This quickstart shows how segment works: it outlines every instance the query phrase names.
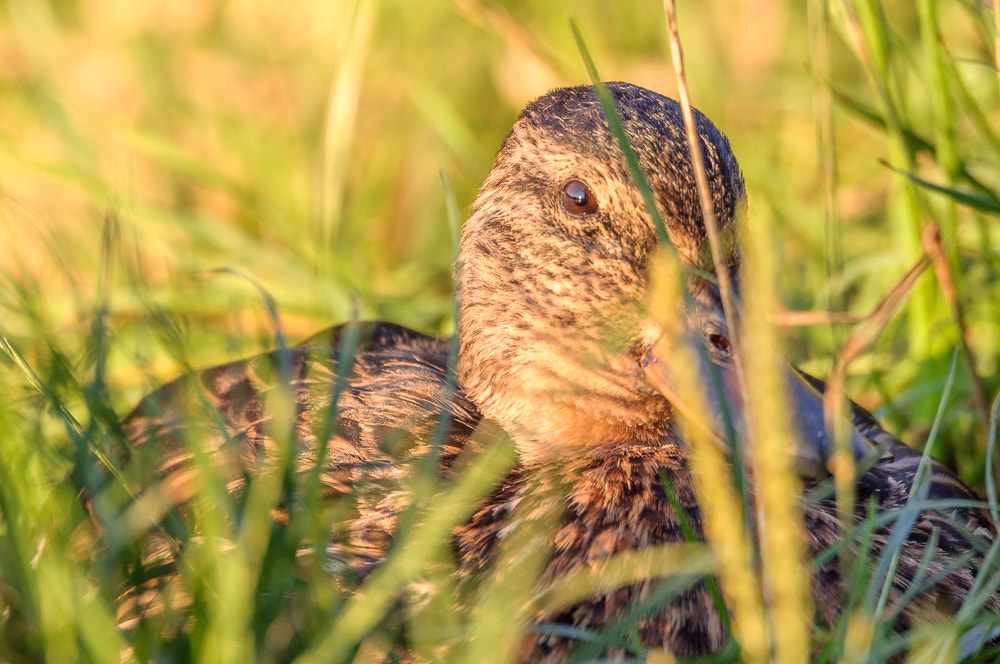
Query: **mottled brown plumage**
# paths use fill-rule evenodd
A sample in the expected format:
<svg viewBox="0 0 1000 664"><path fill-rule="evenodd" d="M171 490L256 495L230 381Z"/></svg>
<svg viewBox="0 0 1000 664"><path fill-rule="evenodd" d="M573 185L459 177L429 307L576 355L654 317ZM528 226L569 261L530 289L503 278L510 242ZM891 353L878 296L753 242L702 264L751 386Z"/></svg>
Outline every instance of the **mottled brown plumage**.
<svg viewBox="0 0 1000 664"><path fill-rule="evenodd" d="M453 535L458 574L463 583L474 584L493 563L498 542L534 505L545 512L543 582L616 553L685 539L660 480L669 480L697 537L702 535L699 512L686 462L688 452L669 402L647 382L641 362L663 332L650 313L647 269L657 244L656 230L590 87L552 91L527 107L504 143L464 228L458 267L459 296L457 389L447 382L448 343L388 324L364 325L349 358L341 353L352 337L344 326L293 349L204 371L171 384L147 397L124 422L137 451L153 449L157 463L130 477L138 488L166 478L170 502L189 498L187 450L179 441L193 430L204 431L217 463L228 470L233 493L274 455L270 397L280 385L290 386L296 406L293 425L300 470L322 462L324 487L330 495L356 494L356 513L329 549L338 569L367 574L391 543L412 465L426 454L434 429L445 412L452 418L440 457L444 475L482 418L497 422L516 442L521 460L507 478ZM631 145L637 153L674 246L685 265L712 269L678 104L641 88L617 82L609 85ZM936 533L935 582L901 608L900 626L953 612L963 602L993 529L983 510L963 506L920 513L906 539L889 604L903 596L913 579L932 533ZM728 638L705 586L697 583L636 622L642 643L685 655L716 651ZM857 521L863 520L869 500L885 513L904 506L909 496L918 458L860 410L854 414L857 434L870 444L886 443L890 450L859 479ZM726 268L737 278L736 230L745 198L743 180L726 138L705 118L696 113L713 203L726 237ZM606 628L655 590L657 578L611 591L533 619L595 630ZM835 503L827 496L803 501L809 554L817 555L839 539ZM832 624L840 612L841 592L835 557L817 567L811 586L821 619ZM576 644L565 636L528 634L522 656L535 661L562 661ZM698 307L688 314L697 333L705 320L719 323L719 290L707 279L690 277ZM935 462L930 492L936 498L975 498L973 493ZM599 205L565 200L570 182L582 182ZM892 524L880 527L872 536L872 556L885 546Z"/></svg>

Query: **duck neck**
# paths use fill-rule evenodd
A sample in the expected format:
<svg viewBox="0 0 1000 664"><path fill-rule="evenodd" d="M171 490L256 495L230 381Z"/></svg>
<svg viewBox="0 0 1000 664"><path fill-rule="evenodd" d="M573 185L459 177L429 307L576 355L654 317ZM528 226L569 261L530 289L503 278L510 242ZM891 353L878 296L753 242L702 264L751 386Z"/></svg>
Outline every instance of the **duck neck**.
<svg viewBox="0 0 1000 664"><path fill-rule="evenodd" d="M477 362L468 355L459 355L459 378L464 390L484 416L494 420L513 437L525 463L545 462L565 457L578 458L596 446L658 446L665 440L673 423L671 407L664 398L647 386L637 363L629 356L604 357L600 363L586 361L588 350L571 349L553 342L546 353L537 353L541 342L532 343L536 361L491 365L492 358Z"/></svg>

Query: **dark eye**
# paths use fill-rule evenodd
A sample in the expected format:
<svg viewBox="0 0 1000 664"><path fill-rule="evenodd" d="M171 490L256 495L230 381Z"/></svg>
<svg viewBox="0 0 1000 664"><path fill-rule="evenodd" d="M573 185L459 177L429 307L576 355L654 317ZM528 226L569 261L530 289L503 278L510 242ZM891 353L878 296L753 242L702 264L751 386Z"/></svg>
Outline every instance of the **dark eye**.
<svg viewBox="0 0 1000 664"><path fill-rule="evenodd" d="M724 357L729 357L732 353L732 348L730 340L725 336L715 332L711 332L706 335L706 339L714 350Z"/></svg>
<svg viewBox="0 0 1000 664"><path fill-rule="evenodd" d="M562 204L565 209L572 214L577 215L583 215L592 214L598 211L599 207L598 201L588 186L584 183L578 180L573 180L566 184L563 191L562 200Z"/></svg>

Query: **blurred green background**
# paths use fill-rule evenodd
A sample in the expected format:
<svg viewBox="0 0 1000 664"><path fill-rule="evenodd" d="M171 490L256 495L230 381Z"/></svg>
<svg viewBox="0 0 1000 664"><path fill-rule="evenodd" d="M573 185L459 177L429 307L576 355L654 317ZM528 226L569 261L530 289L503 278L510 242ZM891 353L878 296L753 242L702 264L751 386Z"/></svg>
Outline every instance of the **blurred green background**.
<svg viewBox="0 0 1000 664"><path fill-rule="evenodd" d="M188 368L215 364L275 346L275 327L257 285L275 300L283 331L292 342L351 317L390 319L430 333L450 333L452 233L446 210L449 181L460 210L469 206L505 133L524 104L552 87L588 82L568 22L578 22L604 79L627 80L676 97L662 5L656 2L333 1L175 0L171 2L7 0L0 5L0 333L81 422L89 418L78 386L100 382L120 416L148 389ZM789 310L869 312L917 258L920 223L941 223L976 363L990 398L997 386L1000 328L995 202L1000 180L993 9L983 2L841 2L680 1L679 16L693 102L729 135L748 181L751 229L779 252L782 296ZM930 271L875 346L851 366L850 392L914 445L922 444L933 422L958 334L953 313ZM971 483L982 483L985 422L974 398L968 367L960 366L938 449ZM24 370L9 355L0 358L8 420L25 431L59 430ZM851 326L816 325L783 330L794 362L825 375ZM972 207L912 184L898 170L979 196Z"/></svg>

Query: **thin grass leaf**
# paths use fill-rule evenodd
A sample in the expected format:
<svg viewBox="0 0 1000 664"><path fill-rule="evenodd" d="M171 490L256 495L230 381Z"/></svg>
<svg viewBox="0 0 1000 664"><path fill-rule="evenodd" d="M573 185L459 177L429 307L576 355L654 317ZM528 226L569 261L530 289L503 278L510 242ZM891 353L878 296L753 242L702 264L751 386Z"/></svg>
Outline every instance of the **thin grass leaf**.
<svg viewBox="0 0 1000 664"><path fill-rule="evenodd" d="M489 493L498 481L506 475L516 459L516 452L508 440L496 432L480 431L479 435L488 437L484 453L474 461L453 486L435 501L435 512L417 524L406 539L406 549L396 546L389 556L365 582L357 594L347 602L344 609L306 652L295 660L298 664L336 663L346 661L356 645L378 622L408 582L414 579L425 563L440 547L447 546L448 535L454 527L469 517L480 499Z"/></svg>
<svg viewBox="0 0 1000 664"><path fill-rule="evenodd" d="M699 541L691 525L686 511L681 504L676 492L662 469L659 474L662 487L675 514L686 542L694 542ZM712 598L714 607L721 619L727 636L732 636L732 620L718 584L713 576L706 576L703 580Z"/></svg>
<svg viewBox="0 0 1000 664"><path fill-rule="evenodd" d="M990 514L995 528L1000 529L1000 501L998 501L997 489L1000 478L996 474L1000 458L997 454L997 446L998 428L1000 428L1000 393L998 393L991 407L986 446L986 463L985 467L986 479L986 489Z"/></svg>
<svg viewBox="0 0 1000 664"><path fill-rule="evenodd" d="M570 24L577 45L609 126L611 132L626 161L630 173L643 198L646 210L652 217L662 246L672 247L666 225L655 202L655 198L639 163L638 158L628 139L614 104L587 48L582 33L575 21L571 19Z"/></svg>
<svg viewBox="0 0 1000 664"><path fill-rule="evenodd" d="M973 193L935 184L921 178L910 172L902 171L886 164L887 167L903 176L920 187L938 193L963 205L976 210L995 214L1000 212L1000 200L995 194L987 195L978 195Z"/></svg>
<svg viewBox="0 0 1000 664"><path fill-rule="evenodd" d="M377 0L355 0L351 13L348 41L342 48L340 66L330 85L324 127L322 159L315 192L316 206L314 216L315 238L322 257L338 240L343 214L343 200L350 161L349 156L354 134L354 130L368 45L372 35L378 6Z"/></svg>
<svg viewBox="0 0 1000 664"><path fill-rule="evenodd" d="M884 611L896 576L896 570L903 548L920 513L913 512L910 516L897 520L876 565L872 578L877 582L882 579L881 591L875 602L873 584L866 600L866 607L870 609L873 615L879 615ZM946 407L949 403L960 356L960 352L957 348L953 354L946 383L939 402L938 412L929 435L909 493L907 504L912 500L918 502L926 499L930 488L930 463L931 455Z"/></svg>

